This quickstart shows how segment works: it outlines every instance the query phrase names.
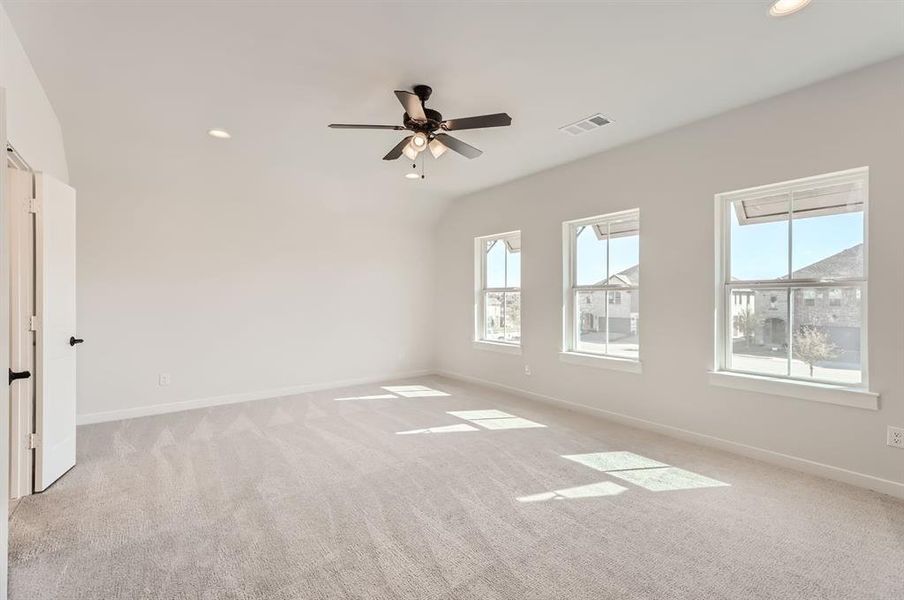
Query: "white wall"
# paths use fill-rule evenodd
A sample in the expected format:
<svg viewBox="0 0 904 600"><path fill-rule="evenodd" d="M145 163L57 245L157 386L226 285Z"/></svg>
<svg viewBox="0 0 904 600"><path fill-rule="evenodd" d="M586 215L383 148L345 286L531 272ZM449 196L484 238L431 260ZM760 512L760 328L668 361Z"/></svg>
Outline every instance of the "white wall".
<svg viewBox="0 0 904 600"><path fill-rule="evenodd" d="M384 377L427 369L433 360L428 323L432 257L431 226L437 207L420 206L398 219L398 200L375 194L369 198L350 198L340 180L329 189L311 189L305 177L305 163L287 154L285 164L249 167L254 153L241 137L222 146L207 138L193 143L208 144L205 162L187 162L185 148L130 143L147 132L119 129L115 142L99 152L90 144L73 158L71 183L78 191L78 335L87 341L78 350L78 410L81 422L135 416L206 402L264 396L286 389ZM33 167L70 181L59 123L6 15L0 7L0 85L7 88L8 137ZM93 135L74 121L76 139ZM171 386L158 386L159 373L171 374Z"/></svg>
<svg viewBox="0 0 904 600"><path fill-rule="evenodd" d="M284 389L385 377L427 369L433 360L428 325L432 254L431 228L418 220L388 219L378 211L342 210L320 199L294 195L292 184L283 185L236 165L211 178L178 168L144 169L131 173L85 174L75 170L79 192L78 257L79 331L87 341L79 350L79 413L81 422L136 416L170 408L161 405L189 402L188 407L215 400L274 396ZM171 374L171 386L158 386L159 373Z"/></svg>
<svg viewBox="0 0 904 600"><path fill-rule="evenodd" d="M78 192L78 335L87 341L78 350L78 410L80 422L128 417L215 402L270 396L288 390L403 374L427 369L433 360L429 325L433 221L439 208L421 203L400 219L402 200L375 189L367 198L343 185L349 169L337 167L328 189L314 187L297 140L283 155L284 163L268 165L259 153L262 133L245 131L226 144L206 137L200 127L187 143L172 138L169 145L148 133L146 119L135 116L135 110L172 111L172 106L135 107L109 96L112 129L100 144L90 142L100 136L69 110L69 138L80 151L70 156L70 178L57 119L6 16L0 11L2 85L7 87L9 139L32 165L72 184ZM170 386L157 385L161 372L171 375ZM177 115L197 108L180 106Z"/></svg>
<svg viewBox="0 0 904 600"><path fill-rule="evenodd" d="M437 362L442 370L805 459L887 480L871 482L884 489L904 491L892 482L904 483L904 452L885 446L886 424L904 425L904 244L901 237L904 202L904 59L897 59L469 196L452 204L437 226L436 308L438 313ZM709 386L707 372L713 364L714 265L714 193L869 165L870 169L870 241L869 352L871 389L881 394L881 410L871 411ZM562 332L562 221L637 207L641 208L641 333L642 375L560 363L558 356ZM472 349L473 297L473 237L517 229L523 233L522 357ZM523 374L523 364L530 364L532 376Z"/></svg>
<svg viewBox="0 0 904 600"><path fill-rule="evenodd" d="M7 138L34 169L46 172L63 181L68 181L69 175L60 124L39 80L14 30L4 9L0 5L0 87L6 88L7 114Z"/></svg>

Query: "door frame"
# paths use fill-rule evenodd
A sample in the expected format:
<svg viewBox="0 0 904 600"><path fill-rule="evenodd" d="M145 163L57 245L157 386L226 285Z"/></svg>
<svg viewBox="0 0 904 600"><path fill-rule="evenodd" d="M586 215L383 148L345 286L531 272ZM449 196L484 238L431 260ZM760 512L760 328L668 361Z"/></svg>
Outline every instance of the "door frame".
<svg viewBox="0 0 904 600"><path fill-rule="evenodd" d="M8 223L6 207L7 198L6 185L7 174L5 169L0 169L0 343L0 371L4 366L9 368L9 346L7 342L9 334L9 272L8 239ZM9 418L0 418L0 517L0 554L0 600L7 600L8 574L8 529L9 491L8 487L9 475ZM6 116L6 93L5 88L0 87L0 140L7 141Z"/></svg>

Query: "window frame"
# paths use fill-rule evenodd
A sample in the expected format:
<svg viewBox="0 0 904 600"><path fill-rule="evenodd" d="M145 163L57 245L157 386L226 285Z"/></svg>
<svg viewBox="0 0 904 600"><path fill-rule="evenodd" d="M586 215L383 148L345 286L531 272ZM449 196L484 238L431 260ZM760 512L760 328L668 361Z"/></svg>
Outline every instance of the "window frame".
<svg viewBox="0 0 904 600"><path fill-rule="evenodd" d="M524 332L519 331L519 341L494 340L486 338L486 293L512 293L516 292L521 295L521 277L519 272L519 285L515 287L487 287L487 271L486 264L487 260L486 243L490 241L504 241L517 238L519 247L519 253L524 252L521 248L521 230L516 230L503 233L474 237L475 265L475 299L473 342L476 348L498 350L505 353L515 353L519 355ZM508 281L507 271L508 267L508 261L506 261L506 285Z"/></svg>
<svg viewBox="0 0 904 600"><path fill-rule="evenodd" d="M578 228L606 223L607 225L628 220L636 220L638 224L638 237L640 237L640 208L630 209L563 222L563 328L561 352L560 356L563 361L579 364L610 367L639 373L642 353L640 342L636 358L604 352L594 352L578 348L579 337L577 316L578 294L590 292L606 292L605 302L607 329L610 302L609 292L639 292L640 285L620 285L614 284L592 285L577 285L577 246ZM611 257L607 240L606 259L606 280L611 279L609 272L609 262ZM638 242L638 268L640 268L642 250ZM606 335L606 348L609 342L607 330Z"/></svg>
<svg viewBox="0 0 904 600"><path fill-rule="evenodd" d="M860 392L869 390L868 336L869 230L869 167L851 169L723 193L715 194L715 232L716 256L715 291L716 321L714 331L714 373L753 378L781 383L822 388L847 389ZM861 314L860 339L860 383L848 383L824 379L795 377L791 375L769 374L730 367L731 344L728 337L733 330L731 304L732 290L784 289L789 312L788 333L789 338L788 353L789 361L793 359L793 317L790 312L794 292L808 290L825 291L827 298L829 289L848 289L860 289ZM852 182L861 182L863 193L863 271L860 278L793 278L793 223L794 217L793 192L811 189L816 185L844 184ZM789 193L788 274L785 279L750 280L731 280L731 206L733 202L772 193Z"/></svg>

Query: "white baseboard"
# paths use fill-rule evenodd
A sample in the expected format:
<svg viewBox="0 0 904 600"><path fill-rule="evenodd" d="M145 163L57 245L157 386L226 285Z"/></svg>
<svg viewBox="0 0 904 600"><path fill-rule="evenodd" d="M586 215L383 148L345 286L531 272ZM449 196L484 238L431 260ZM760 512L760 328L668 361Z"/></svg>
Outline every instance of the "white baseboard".
<svg viewBox="0 0 904 600"><path fill-rule="evenodd" d="M378 377L370 377L305 384L280 388L199 398L167 403L150 405L118 410L81 414L77 415L77 425L83 425L141 417L257 400L268 399L321 390L345 387L426 376L433 373L430 369L386 374Z"/></svg>
<svg viewBox="0 0 904 600"><path fill-rule="evenodd" d="M522 396L531 399L568 408L631 426L660 433L664 435L756 459L765 462L846 483L904 499L904 483L889 480L806 459L713 436L655 422L624 414L573 402L467 375L443 370L433 370L434 374L481 385Z"/></svg>

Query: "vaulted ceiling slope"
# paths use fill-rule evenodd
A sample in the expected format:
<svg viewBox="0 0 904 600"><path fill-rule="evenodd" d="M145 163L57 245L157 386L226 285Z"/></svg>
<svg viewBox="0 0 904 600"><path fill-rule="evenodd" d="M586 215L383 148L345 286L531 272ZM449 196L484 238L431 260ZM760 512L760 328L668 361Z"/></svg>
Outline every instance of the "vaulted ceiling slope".
<svg viewBox="0 0 904 600"><path fill-rule="evenodd" d="M6 2L7 11L61 120L75 186L113 171L145 175L163 167L184 177L237 177L237 172L283 182L300 197L328 199L342 194L363 205L381 204L399 211L484 188L904 53L904 3L897 1L857 2L813 1L806 10L781 20L767 16L769 1L631 3L379 3L249 2ZM435 89L429 104L449 118L506 111L514 118L510 128L462 132L460 138L486 151L477 161L451 155L427 163L427 182L404 180L405 161L386 162L379 159L398 141L398 132L328 130L327 122L400 123L401 109L391 91L426 82ZM614 120L612 125L572 138L557 127L599 112ZM234 138L222 144L204 135L211 126L229 129Z"/></svg>

